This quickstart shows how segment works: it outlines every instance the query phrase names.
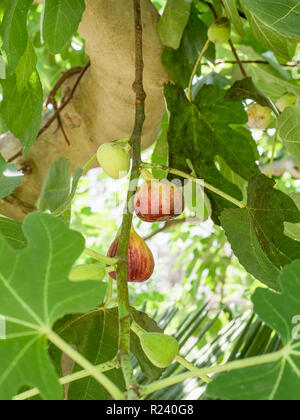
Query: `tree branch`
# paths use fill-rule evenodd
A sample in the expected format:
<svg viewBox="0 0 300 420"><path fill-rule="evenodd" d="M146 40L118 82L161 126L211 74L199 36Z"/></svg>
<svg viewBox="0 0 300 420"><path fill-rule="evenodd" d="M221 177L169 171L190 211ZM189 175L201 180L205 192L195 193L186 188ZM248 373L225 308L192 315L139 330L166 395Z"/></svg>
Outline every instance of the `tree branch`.
<svg viewBox="0 0 300 420"><path fill-rule="evenodd" d="M66 107L73 97L78 86L80 82L89 67L90 67L91 63L90 60L86 65L86 66L82 68L81 72L69 95L63 102L49 119L47 122L40 130L37 137L38 137L46 131L51 125L59 116L60 112Z"/></svg>
<svg viewBox="0 0 300 420"><path fill-rule="evenodd" d="M140 0L133 0L135 32L135 81L133 85L133 89L136 95L136 108L135 123L130 142L133 149L133 163L130 181L120 234L120 238L117 255L119 262L117 268L117 283L119 307L119 348L118 357L128 391L128 399L138 399L139 395L139 390L134 375L129 356L130 348L130 333L131 319L127 275L127 260L133 214L132 215L131 203L136 190L139 176L139 167L141 160L141 141L143 125L145 120L145 100L146 96L143 85L143 71L144 67L143 58L143 35L141 13Z"/></svg>
<svg viewBox="0 0 300 420"><path fill-rule="evenodd" d="M247 78L247 74L243 66L242 62L241 62L236 49L231 39L228 41L234 55L236 59L236 61L240 68L242 74L244 78Z"/></svg>

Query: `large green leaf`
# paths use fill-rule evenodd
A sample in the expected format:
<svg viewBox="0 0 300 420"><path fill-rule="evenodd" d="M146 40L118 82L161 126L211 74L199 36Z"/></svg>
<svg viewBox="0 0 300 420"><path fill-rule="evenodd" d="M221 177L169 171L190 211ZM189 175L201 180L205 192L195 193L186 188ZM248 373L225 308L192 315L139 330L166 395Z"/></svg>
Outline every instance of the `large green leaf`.
<svg viewBox="0 0 300 420"><path fill-rule="evenodd" d="M22 249L13 249L1 235L0 238L0 315L6 319L6 338L0 341L0 358L6 362L0 365L0 400L12 398L22 386L27 385L37 387L44 399L62 399L62 390L47 353L47 342L45 336L45 330L49 330L56 320L68 313L77 312L85 312L95 307L102 300L107 287L102 282L79 282L73 283L68 280L69 270L85 248L84 240L80 233L69 230L62 221L51 216L37 212L28 216L24 223L23 229L28 245Z"/></svg>
<svg viewBox="0 0 300 420"><path fill-rule="evenodd" d="M300 343L298 334L300 299L300 261L297 260L283 270L281 277L281 282L282 294L275 293L265 289L258 289L253 297L254 307L255 311L265 323L275 330L280 336L285 346L278 361L267 364L257 367L253 367L230 372L219 376L208 386L208 393L211 397L229 400L300 400Z"/></svg>
<svg viewBox="0 0 300 420"><path fill-rule="evenodd" d="M1 113L9 130L20 140L24 148L24 154L29 150L36 138L40 128L42 112L43 98L43 94L41 82L38 74L36 71L32 73L30 78L25 87L21 90L18 89L17 79L15 75L1 81L3 92L3 100L1 104Z"/></svg>
<svg viewBox="0 0 300 420"><path fill-rule="evenodd" d="M40 210L43 211L49 210L52 212L56 210L65 203L69 196L71 191L71 176L72 178L71 170L69 162L65 157L61 157L58 161L54 162L50 168L46 176L44 181L40 198Z"/></svg>
<svg viewBox="0 0 300 420"><path fill-rule="evenodd" d="M180 45L182 36L183 33L189 18L190 11L192 0L181 1L175 0L168 0L168 1L158 25L158 31L161 41L163 45L174 49L178 49Z"/></svg>
<svg viewBox="0 0 300 420"><path fill-rule="evenodd" d="M243 23L242 19L239 15L238 10L237 0L223 0L223 3L226 10L228 16L233 23L236 29L242 37L244 32L243 27Z"/></svg>
<svg viewBox="0 0 300 420"><path fill-rule="evenodd" d="M18 90L21 91L26 88L26 86L33 72L35 71L37 63L37 56L35 52L34 48L30 40L28 40L26 49L23 56L21 58L16 69L17 82Z"/></svg>
<svg viewBox="0 0 300 420"><path fill-rule="evenodd" d="M279 128L278 134L280 139L281 139L298 166L300 168L300 106L286 108L278 120Z"/></svg>
<svg viewBox="0 0 300 420"><path fill-rule="evenodd" d="M296 240L300 241L300 223L294 224L286 222L284 226L285 226L285 234L291 238ZM294 193L290 195L290 198L294 201L296 205L300 212L300 193Z"/></svg>
<svg viewBox="0 0 300 420"><path fill-rule="evenodd" d="M286 59L290 59L290 56L287 39L284 38L281 33L274 28L268 25L261 20L250 10L246 8L245 11L249 23L254 37L261 45Z"/></svg>
<svg viewBox="0 0 300 420"><path fill-rule="evenodd" d="M43 23L43 39L47 47L54 54L61 52L70 41L71 37L76 33L84 11L85 9L85 0L45 0Z"/></svg>
<svg viewBox="0 0 300 420"><path fill-rule="evenodd" d="M234 253L246 270L256 278L269 287L276 290L280 290L279 283L280 270L270 261L262 249L251 223L247 209L229 209L224 211L221 217L221 223L225 231Z"/></svg>
<svg viewBox="0 0 300 420"><path fill-rule="evenodd" d="M300 39L300 28L299 24L300 4L298 0L284 0L286 1L278 0L243 0L243 2L250 11L268 26L289 38Z"/></svg>
<svg viewBox="0 0 300 420"><path fill-rule="evenodd" d="M208 28L198 16L197 10L192 6L189 20L183 35L180 46L177 50L166 47L163 52L162 59L164 66L170 71L173 81L184 88L188 86L190 77L197 59L207 40L207 32ZM215 48L212 44L205 55L207 59L213 62L215 59Z"/></svg>
<svg viewBox="0 0 300 420"><path fill-rule="evenodd" d="M248 76L251 77L256 87L275 102L286 92L292 92L296 94L300 101L300 89L295 80L291 76L289 72L287 74L286 72L282 73L282 67L280 68L281 72L280 72L271 65L264 65L246 64L245 66ZM257 54L251 54L247 48L241 48L240 50L252 59L255 60L266 60L266 58Z"/></svg>
<svg viewBox="0 0 300 420"><path fill-rule="evenodd" d="M265 107L270 107L273 111L274 106L268 97L255 86L253 82L252 78L248 77L238 81L234 83L232 87L227 91L225 98L226 101L240 101L248 99L252 99L256 102Z"/></svg>
<svg viewBox="0 0 300 420"><path fill-rule="evenodd" d="M167 113L163 119L162 124L161 131L156 143L151 159L152 163L165 166L168 166L169 148L167 138L167 132L169 124ZM166 173L162 171L157 170L153 170L153 174L155 178L160 179L166 179Z"/></svg>
<svg viewBox="0 0 300 420"><path fill-rule="evenodd" d="M70 344L75 345L80 352L82 354L95 365L103 363L113 359L117 355L119 338L118 308L117 307L108 310L98 309L83 315L69 315L56 323L55 330L64 340ZM68 398L71 400L100 400L107 399L109 395L100 384L91 378L87 378L73 383L70 385ZM130 349L138 361L144 374L149 378L154 380L160 377L163 371L152 364L143 351L139 339L135 333L131 332L131 340ZM163 332L157 325L157 324L143 313L139 312L132 308L132 315L137 323L143 328L148 331L155 332ZM123 376L120 370L115 369L106 373L107 376L122 389L124 388ZM51 355L56 365L57 370L62 374L61 365L61 352L57 349L51 346ZM73 368L76 371L81 369L78 365Z"/></svg>
<svg viewBox="0 0 300 420"><path fill-rule="evenodd" d="M22 181L22 176L23 176L22 172L19 172L14 164L6 162L4 158L0 154L0 199L6 197L12 193L15 189L21 185Z"/></svg>
<svg viewBox="0 0 300 420"><path fill-rule="evenodd" d="M58 334L66 341L70 344L76 346L77 350L94 365L98 365L114 359L118 351L118 309L114 308L107 310L99 309L83 315L71 315L67 316L56 324L55 329ZM68 400L106 400L110 398L110 394L93 378L86 378L70 384L68 392ZM125 392L125 386L122 371L119 369L114 369L105 373L114 384ZM57 349L51 348L51 353L56 359L58 371L61 369L61 353ZM73 370L74 372L82 370L81 366L75 365Z"/></svg>
<svg viewBox="0 0 300 420"><path fill-rule="evenodd" d="M7 2L4 15L1 26L2 50L4 51L7 61L7 74L11 74L15 69L26 48L27 42L27 29L26 24L29 8L33 1L34 0L11 0L11 2Z"/></svg>
<svg viewBox="0 0 300 420"><path fill-rule="evenodd" d="M225 92L214 86L204 86L193 103L189 102L184 91L177 86L167 85L165 91L169 110L171 114L168 138L170 153L169 163L171 167L190 173L191 169L187 162L187 158L192 163L197 177L216 187L239 200L243 199L242 193L239 188L223 176L215 164L216 157L221 156L230 168L243 179L248 180L260 171L255 162L256 158L255 145L252 139L240 132L231 128L230 124L242 124L247 122L247 116L241 103L224 103ZM209 193L214 211L214 219L216 220L224 208L235 206L214 194Z"/></svg>
<svg viewBox="0 0 300 420"><path fill-rule="evenodd" d="M300 213L297 207L291 198L282 192L273 188L275 183L273 180L268 178L263 175L259 175L252 178L249 183L248 190L248 203L246 209L226 210L223 214L221 220L224 226L228 238L232 244L235 253L247 270L257 278L271 287L278 289L278 271L275 267L280 268L289 264L294 260L300 258L300 243L288 237L284 233L284 226L285 222L293 223L300 223Z"/></svg>
<svg viewBox="0 0 300 420"><path fill-rule="evenodd" d="M27 241L22 230L22 224L19 222L8 218L2 217L0 217L0 232L3 237L9 244L11 246L16 249L23 248L27 245Z"/></svg>

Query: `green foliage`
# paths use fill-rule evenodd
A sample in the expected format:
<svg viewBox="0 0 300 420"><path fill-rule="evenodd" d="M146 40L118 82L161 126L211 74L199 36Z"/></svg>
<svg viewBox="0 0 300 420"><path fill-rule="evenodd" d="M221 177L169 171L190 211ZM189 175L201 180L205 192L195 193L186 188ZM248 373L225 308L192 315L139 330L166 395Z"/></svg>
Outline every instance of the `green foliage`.
<svg viewBox="0 0 300 420"><path fill-rule="evenodd" d="M107 311L99 309L84 315L70 315L59 321L55 326L56 332L68 343L73 345L91 362L96 365L110 361L116 356L118 347L118 313L116 309L111 309ZM68 391L68 400L107 400L109 396L108 392L95 380L90 378L85 378L71 384ZM113 369L105 374L124 391L125 387L123 377L120 369ZM61 362L62 353L52 346L50 350L50 354L55 361L56 367L62 377L62 367ZM73 368L73 372L77 372L81 370L80 366L76 365Z"/></svg>
<svg viewBox="0 0 300 420"><path fill-rule="evenodd" d="M215 164L216 157L221 156L231 168L247 181L258 172L253 145L246 136L231 128L230 124L246 123L246 115L242 106L234 103L224 104L224 92L215 86L204 86L193 103L189 103L184 92L179 87L168 85L165 91L169 109L171 113L168 137L170 152L170 166L187 172L191 172L186 160L190 158L197 177L238 199L242 200L242 194L240 190L220 173ZM228 201L209 193L216 221L224 208L233 206ZM234 152L238 149L239 153Z"/></svg>
<svg viewBox="0 0 300 420"><path fill-rule="evenodd" d="M260 318L263 320L279 334L285 346L280 355L277 361L258 367L244 369L222 375L216 378L211 385L208 386L208 395L216 398L242 400L299 400L300 396L300 376L299 371L300 365L299 340L295 335L295 320L299 310L299 281L300 261L295 261L294 263L286 267L283 272L281 278L282 295L263 289L258 289L254 295L253 299L256 311Z"/></svg>
<svg viewBox="0 0 300 420"><path fill-rule="evenodd" d="M164 50L162 58L163 63L170 72L175 83L176 83L184 88L187 87L192 71L200 52L207 40L207 32L208 28L202 20L200 19L196 9L192 6L189 20L182 37L180 47L176 50L166 47ZM214 48L212 45L205 56L210 60L214 62L215 54Z"/></svg>
<svg viewBox="0 0 300 420"><path fill-rule="evenodd" d="M24 148L24 153L28 152L36 138L40 128L42 113L43 95L41 82L38 74L35 70L31 75L29 80L21 91L18 88L18 84L16 75L11 76L1 81L3 90L3 99L0 110L7 126L14 135L19 138ZM13 102L10 98L14 98Z"/></svg>
<svg viewBox="0 0 300 420"><path fill-rule="evenodd" d="M71 189L71 171L69 162L66 158L62 157L57 161L55 161L49 170L44 182L40 197L40 210L43 211L49 210L52 212L56 210L66 202L70 195Z"/></svg>
<svg viewBox="0 0 300 420"><path fill-rule="evenodd" d="M77 30L85 8L85 4L84 0L45 0L45 7L43 19L43 29L42 33L43 39L47 47L53 54L60 53L66 46L69 42L72 36Z"/></svg>
<svg viewBox="0 0 300 420"><path fill-rule="evenodd" d="M279 128L278 134L281 139L296 163L296 164L300 166L300 146L299 137L300 127L299 123L300 111L300 107L299 106L291 108L293 107L286 108L278 120Z"/></svg>
<svg viewBox="0 0 300 420"><path fill-rule="evenodd" d="M27 243L27 239L26 239L22 230L22 226L19 222L7 218L1 217L0 220L0 230L1 234L3 237L8 243L12 248L17 249L23 248L25 247Z"/></svg>
<svg viewBox="0 0 300 420"><path fill-rule="evenodd" d="M300 7L297 0L288 0L283 3L279 0L263 0L265 1L257 0L243 0L243 2L249 10L266 24L283 35L289 38L300 39L299 19ZM269 13L271 9L273 13Z"/></svg>
<svg viewBox="0 0 300 420"><path fill-rule="evenodd" d="M6 2L4 15L2 20L1 27L2 49L5 54L7 62L7 74L9 75L13 73L25 51L27 43L27 16L32 0L14 0L10 2Z"/></svg>
<svg viewBox="0 0 300 420"><path fill-rule="evenodd" d="M15 189L21 185L22 181L22 173L18 171L15 165L10 163L6 163L5 159L0 155L0 198L3 198L11 194Z"/></svg>
<svg viewBox="0 0 300 420"><path fill-rule="evenodd" d="M223 0L224 6L226 10L228 16L233 23L236 29L240 36L243 36L244 34L243 21L238 12L238 5L236 0Z"/></svg>
<svg viewBox="0 0 300 420"><path fill-rule="evenodd" d="M168 0L168 1L158 25L158 30L159 34L162 44L166 46L174 49L178 49L180 45L183 32L188 21L189 17L192 0L181 2L176 1L178 0Z"/></svg>
<svg viewBox="0 0 300 420"><path fill-rule="evenodd" d="M68 229L61 221L50 216L38 212L28 216L24 224L23 230L28 243L25 248L15 250L10 247L2 235L0 239L2 251L0 261L1 278L0 283L0 300L1 314L6 318L6 339L0 342L0 353L2 360L6 360L6 364L2 364L0 379L0 399L11 399L24 384L36 386L44 399L62 399L62 391L47 353L47 342L45 336L46 331L50 329L56 320L71 312L84 312L96 306L101 298L105 293L106 286L97 282L71 283L68 279L68 274L72 266L84 249L84 241L81 235ZM7 372L7 366L11 367Z"/></svg>

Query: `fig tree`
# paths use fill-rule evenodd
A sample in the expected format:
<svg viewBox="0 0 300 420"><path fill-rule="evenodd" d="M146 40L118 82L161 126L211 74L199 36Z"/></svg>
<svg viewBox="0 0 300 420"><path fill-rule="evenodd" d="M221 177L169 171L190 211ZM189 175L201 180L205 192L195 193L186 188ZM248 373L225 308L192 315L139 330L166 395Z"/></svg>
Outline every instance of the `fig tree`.
<svg viewBox="0 0 300 420"><path fill-rule="evenodd" d="M138 217L145 222L154 222L170 220L177 217L183 213L185 204L184 197L181 189L172 183L166 180L160 181L155 179L148 182L144 182L137 190L134 199L134 209Z"/></svg>
<svg viewBox="0 0 300 420"><path fill-rule="evenodd" d="M253 104L248 107L247 111L248 117L248 124L251 128L260 129L262 130L267 128L271 122L272 120L272 116L270 108L262 106L258 104Z"/></svg>
<svg viewBox="0 0 300 420"><path fill-rule="evenodd" d="M145 242L136 232L132 226L130 235L130 239L128 252L127 267L127 278L128 282L145 282L150 278L153 273L155 264L153 256L151 251ZM116 256L120 238L119 234L112 244L110 248L107 256L112 258ZM110 272L109 275L114 279L116 279L116 272Z"/></svg>
<svg viewBox="0 0 300 420"><path fill-rule="evenodd" d="M225 17L217 19L209 28L208 31L208 38L211 42L216 43L223 43L227 42L230 38L231 34L231 25L229 20Z"/></svg>
<svg viewBox="0 0 300 420"><path fill-rule="evenodd" d="M297 103L297 97L294 93L290 92L288 92L284 94L276 103L277 108L282 112L288 107L294 107Z"/></svg>
<svg viewBox="0 0 300 420"><path fill-rule="evenodd" d="M125 148L118 144L109 143L105 143L98 149L97 156L98 161L104 172L110 177L114 179L120 179L126 177L130 169L130 156L128 152Z"/></svg>

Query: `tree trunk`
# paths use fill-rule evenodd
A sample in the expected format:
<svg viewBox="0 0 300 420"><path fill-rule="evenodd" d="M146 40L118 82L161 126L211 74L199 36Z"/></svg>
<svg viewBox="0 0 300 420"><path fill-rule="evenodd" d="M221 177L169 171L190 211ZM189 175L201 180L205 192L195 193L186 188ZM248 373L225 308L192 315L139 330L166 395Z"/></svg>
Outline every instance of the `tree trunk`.
<svg viewBox="0 0 300 420"><path fill-rule="evenodd" d="M10 133L0 136L0 152L6 160L12 160L24 173L22 185L10 196L0 200L0 212L6 216L22 221L27 214L35 209L35 205L39 196L44 177L52 163L62 155L69 158L73 171L84 165L103 143L130 136L133 127L135 111L135 98L132 87L135 75L134 56L134 25L132 0L86 0L86 10L79 31L86 41L86 49L91 61L91 66L83 77L72 100L61 113L62 122L71 144L68 146L56 121L36 141L27 155L14 158L22 149L19 141ZM144 36L145 87L147 95L146 104L146 119L143 134L143 147L147 147L155 141L159 132L161 120L165 112L163 86L168 80L168 75L161 62L162 47L159 40L156 29L159 15L149 0L142 0L142 9ZM64 83L64 90L67 95L75 82L78 75ZM49 114L43 117L43 124L48 120Z"/></svg>

